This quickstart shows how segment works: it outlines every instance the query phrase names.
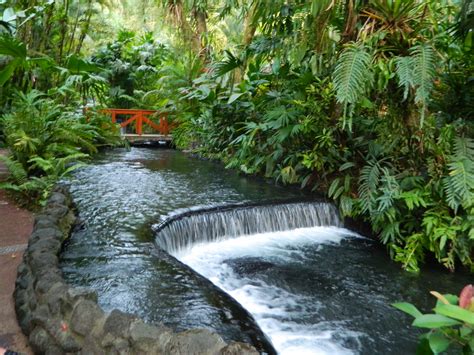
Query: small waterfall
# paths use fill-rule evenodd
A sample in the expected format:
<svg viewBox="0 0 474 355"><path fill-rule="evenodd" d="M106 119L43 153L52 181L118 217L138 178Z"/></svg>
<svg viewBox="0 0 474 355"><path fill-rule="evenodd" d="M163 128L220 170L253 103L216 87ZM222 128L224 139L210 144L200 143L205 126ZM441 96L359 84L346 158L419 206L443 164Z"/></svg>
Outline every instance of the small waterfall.
<svg viewBox="0 0 474 355"><path fill-rule="evenodd" d="M240 236L261 233L283 231L299 228L322 226L341 226L337 209L331 204L324 202L293 202L280 204L262 205L232 205L192 210L173 216L166 220L155 228L157 246L169 253L174 254L195 244L233 238Z"/></svg>

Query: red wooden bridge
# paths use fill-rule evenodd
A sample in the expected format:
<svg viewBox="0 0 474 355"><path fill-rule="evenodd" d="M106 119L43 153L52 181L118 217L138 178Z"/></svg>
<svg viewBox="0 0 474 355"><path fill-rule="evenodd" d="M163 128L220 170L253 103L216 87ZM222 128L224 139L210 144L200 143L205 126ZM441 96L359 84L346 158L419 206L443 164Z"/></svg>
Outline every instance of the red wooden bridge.
<svg viewBox="0 0 474 355"><path fill-rule="evenodd" d="M131 142L144 142L148 141L155 142L169 142L173 139L170 134L170 126L167 119L167 114L152 110L130 109L121 109L112 108L108 109L103 109L102 112L110 114L113 123L119 123L122 128L123 128L121 136ZM159 124L157 124L148 117L151 115L159 115ZM144 124L153 130L151 133L144 133ZM135 132L127 133L127 126L135 127Z"/></svg>

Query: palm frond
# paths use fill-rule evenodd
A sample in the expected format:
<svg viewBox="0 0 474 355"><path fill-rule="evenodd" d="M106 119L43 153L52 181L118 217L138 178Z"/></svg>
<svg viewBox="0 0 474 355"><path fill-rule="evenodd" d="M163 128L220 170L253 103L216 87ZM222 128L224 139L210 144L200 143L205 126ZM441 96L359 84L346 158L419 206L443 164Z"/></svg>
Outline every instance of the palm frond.
<svg viewBox="0 0 474 355"><path fill-rule="evenodd" d="M215 64L214 68L215 72L215 76L218 77L225 75L227 73L231 72L231 71L243 66L243 61L239 58L233 55L230 51L226 50L226 58L222 61Z"/></svg>

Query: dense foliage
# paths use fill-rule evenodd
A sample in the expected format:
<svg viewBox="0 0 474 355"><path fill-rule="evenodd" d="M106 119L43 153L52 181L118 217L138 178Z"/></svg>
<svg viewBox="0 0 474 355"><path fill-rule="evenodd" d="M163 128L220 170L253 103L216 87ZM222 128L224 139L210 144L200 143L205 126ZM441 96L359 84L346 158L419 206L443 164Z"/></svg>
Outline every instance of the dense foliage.
<svg viewBox="0 0 474 355"><path fill-rule="evenodd" d="M474 152L473 129L474 94L473 1L369 0L162 0L157 2L137 1L133 12L128 1L92 2L47 1L33 2L5 1L0 4L2 15L0 44L2 105L8 114L3 119L10 148L16 144L11 137L14 118L23 121L18 99L12 101L16 91L29 92L34 89L47 92L48 105L92 105L100 103L112 106L156 108L170 113L169 118L180 125L173 131L176 145L225 162L229 168L236 168L247 174L259 174L286 184L300 184L304 189L321 191L337 202L343 215L367 220L395 259L407 270L418 271L423 260L434 258L451 271L462 265L474 271ZM132 28L140 33L124 30L117 33L116 40L100 36L103 30L100 25L122 12L135 17L128 22L142 25ZM23 159L22 167L34 177L41 165L29 156ZM148 6L149 13L167 20L152 28L145 15ZM92 54L88 60L80 55L86 42ZM70 120L71 116L61 109L61 119ZM100 5L108 15L101 18ZM82 155L88 148L78 144ZM92 40L101 44L94 48Z"/></svg>
<svg viewBox="0 0 474 355"><path fill-rule="evenodd" d="M122 144L116 127L105 117L92 111L85 115L84 105L103 100L109 84L103 75L104 69L88 60L81 58L80 53L92 17L92 1L83 4L66 2L41 1L28 3L13 1L1 1L0 6L1 15L0 30L0 143L8 147L9 155L0 157L11 172L9 181L0 184L0 188L16 192L18 197L31 205L43 202L56 182L80 166L102 146Z"/></svg>
<svg viewBox="0 0 474 355"><path fill-rule="evenodd" d="M426 256L432 256L452 271L461 264L474 270L474 197L473 84L472 80L474 59L470 39L473 33L456 31L469 25L472 14L465 9L459 16L460 4L448 1L386 1L253 1L251 6L235 2L227 4L229 12L246 19L241 46L225 52L222 60L213 59L218 55L202 48L199 53L206 68L200 71L189 65L171 79L181 126L174 132L178 145L195 147L201 154L223 160L229 166L250 174L261 174L285 183L299 183L305 188L322 191L338 202L342 215L366 219L389 249L392 257L409 270L416 271ZM177 4L190 8L202 3L190 1ZM177 79L194 73L192 84ZM169 85L162 85L163 92L170 92Z"/></svg>

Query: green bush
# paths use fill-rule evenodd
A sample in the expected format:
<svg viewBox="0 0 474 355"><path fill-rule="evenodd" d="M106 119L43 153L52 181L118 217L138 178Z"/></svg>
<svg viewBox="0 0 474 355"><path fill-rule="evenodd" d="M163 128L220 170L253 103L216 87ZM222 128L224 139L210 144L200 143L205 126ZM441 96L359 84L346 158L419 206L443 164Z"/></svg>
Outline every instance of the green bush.
<svg viewBox="0 0 474 355"><path fill-rule="evenodd" d="M20 193L23 199L29 203L42 202L46 199L52 187L57 181L84 164L92 154L96 153L99 146L120 144L121 140L118 134L118 130L107 118L95 114L88 118L54 102L41 92L34 90L26 94L18 93L14 100L11 113L5 114L0 118L4 129L6 145L9 150L9 156L1 158L10 171L10 181L1 185L0 188Z"/></svg>

